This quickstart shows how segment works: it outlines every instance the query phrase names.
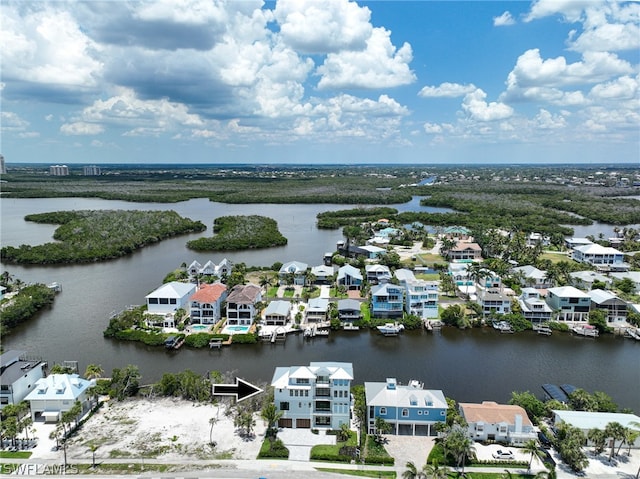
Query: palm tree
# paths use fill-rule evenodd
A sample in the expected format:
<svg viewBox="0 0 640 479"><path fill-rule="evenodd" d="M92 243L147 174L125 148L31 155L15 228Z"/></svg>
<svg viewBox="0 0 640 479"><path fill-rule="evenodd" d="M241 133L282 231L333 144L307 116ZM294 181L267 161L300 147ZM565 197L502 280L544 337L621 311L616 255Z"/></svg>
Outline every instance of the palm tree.
<svg viewBox="0 0 640 479"><path fill-rule="evenodd" d="M271 441L276 437L278 429L278 422L283 415L283 412L278 410L274 403L267 403L263 408L261 412L261 417L267 422L266 435Z"/></svg>
<svg viewBox="0 0 640 479"><path fill-rule="evenodd" d="M593 428L588 431L587 436L589 440L594 446L594 454L599 454L603 452L606 445L606 441L607 437L604 431L596 428Z"/></svg>
<svg viewBox="0 0 640 479"><path fill-rule="evenodd" d="M526 454L530 454L530 460L528 466L528 471L530 472L534 456L542 460L545 456L544 452L538 447L538 443L533 439L529 439L524 445L521 451Z"/></svg>
<svg viewBox="0 0 640 479"><path fill-rule="evenodd" d="M625 434L624 433L624 427L619 423L614 421L607 424L605 428L605 433L607 438L610 438L610 446L611 448L609 456L609 461L610 463L613 456L614 456L615 444L616 440L624 441Z"/></svg>
<svg viewBox="0 0 640 479"><path fill-rule="evenodd" d="M95 444L91 443L93 444L90 444L89 449L92 453L92 469L95 469L96 467L95 457L95 453L99 446Z"/></svg>
<svg viewBox="0 0 640 479"><path fill-rule="evenodd" d="M89 364L86 368L84 375L86 379L96 379L101 378L104 371L100 365L93 364Z"/></svg>
<svg viewBox="0 0 640 479"><path fill-rule="evenodd" d="M449 468L445 466L439 466L438 462L435 460L433 464L427 464L422 468L425 474L427 479L447 479L449 476Z"/></svg>
<svg viewBox="0 0 640 479"><path fill-rule="evenodd" d="M402 474L402 479L426 479L426 476L422 470L418 470L417 466L412 462L410 461L406 463L406 470Z"/></svg>
<svg viewBox="0 0 640 479"><path fill-rule="evenodd" d="M212 417L209 419L210 429L210 439L209 444L212 446L214 446L214 442L212 438L213 428L216 423L217 423L218 419L216 417Z"/></svg>

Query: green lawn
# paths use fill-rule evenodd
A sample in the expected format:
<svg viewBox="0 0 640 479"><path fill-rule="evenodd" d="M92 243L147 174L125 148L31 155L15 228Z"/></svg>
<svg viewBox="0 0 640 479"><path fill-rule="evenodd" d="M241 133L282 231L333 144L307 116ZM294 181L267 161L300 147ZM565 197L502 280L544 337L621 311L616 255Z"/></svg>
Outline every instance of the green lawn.
<svg viewBox="0 0 640 479"><path fill-rule="evenodd" d="M0 451L0 458L5 459L27 459L31 457L32 453L33 452L27 451Z"/></svg>
<svg viewBox="0 0 640 479"><path fill-rule="evenodd" d="M361 477L384 478L394 479L398 476L395 471L386 471L382 470L378 471L370 470L350 470L344 469L322 468L317 468L315 469L322 472L337 473L337 474L350 475Z"/></svg>
<svg viewBox="0 0 640 479"><path fill-rule="evenodd" d="M564 253L559 253L545 252L540 255L539 259L542 260L547 259L554 263L557 263L563 261L568 261L573 263L574 262L569 255L568 255Z"/></svg>

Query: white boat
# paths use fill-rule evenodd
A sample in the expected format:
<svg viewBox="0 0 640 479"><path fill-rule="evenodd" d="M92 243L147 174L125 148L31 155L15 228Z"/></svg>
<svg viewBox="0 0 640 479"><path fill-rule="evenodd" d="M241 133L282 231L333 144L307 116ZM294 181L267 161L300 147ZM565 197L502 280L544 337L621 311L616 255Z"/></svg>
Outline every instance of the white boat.
<svg viewBox="0 0 640 479"><path fill-rule="evenodd" d="M343 326L343 330L348 331L357 331L359 330L359 326L355 325L352 323L345 323Z"/></svg>
<svg viewBox="0 0 640 479"><path fill-rule="evenodd" d="M385 325L377 326L377 328L383 335L390 336L394 336L399 334L404 329L404 325L400 324L396 322L397 323L386 323Z"/></svg>
<svg viewBox="0 0 640 479"><path fill-rule="evenodd" d="M501 332L502 333L513 333L514 331L509 322L505 321L499 321L493 323L493 328Z"/></svg>
<svg viewBox="0 0 640 479"><path fill-rule="evenodd" d="M533 325L533 330L537 332L537 334L551 336L552 332L551 328L547 325L542 324L544 325Z"/></svg>
<svg viewBox="0 0 640 479"><path fill-rule="evenodd" d="M599 336L599 332L594 326L590 325L584 325L580 326L575 326L571 328L572 332L578 335L589 337L594 337L594 338Z"/></svg>

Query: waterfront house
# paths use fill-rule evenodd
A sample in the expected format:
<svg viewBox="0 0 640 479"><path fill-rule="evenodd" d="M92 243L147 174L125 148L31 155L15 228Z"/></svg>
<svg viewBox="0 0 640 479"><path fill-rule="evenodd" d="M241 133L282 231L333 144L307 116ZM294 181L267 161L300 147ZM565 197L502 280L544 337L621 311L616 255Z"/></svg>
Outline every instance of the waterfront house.
<svg viewBox="0 0 640 479"><path fill-rule="evenodd" d="M360 308L361 304L359 301L352 299L342 299L337 302L338 316L340 321L347 322L351 322L356 321L361 319L361 310Z"/></svg>
<svg viewBox="0 0 640 479"><path fill-rule="evenodd" d="M554 286L553 282L547 278L547 272L539 269L532 265L525 265L511 269L513 273L521 276L520 281L520 286L525 287L531 287L537 289L546 289Z"/></svg>
<svg viewBox="0 0 640 479"><path fill-rule="evenodd" d="M251 283L246 285L241 284L234 286L227 296L226 303L227 325L252 325L258 313L257 308L258 304L262 299L262 289L257 285Z"/></svg>
<svg viewBox="0 0 640 479"><path fill-rule="evenodd" d="M14 405L20 403L32 390L37 381L45 376L45 371L46 363L39 358L27 356L25 351L15 350L9 350L0 355L0 410L9 404Z"/></svg>
<svg viewBox="0 0 640 479"><path fill-rule="evenodd" d="M34 388L24 399L30 403L31 414L33 421L57 422L63 413L71 409L77 400L81 403L82 409L81 415L87 412L91 408L90 400L89 389L95 386L95 380L87 380L82 378L76 374L52 374L47 377L39 379L35 384Z"/></svg>
<svg viewBox="0 0 640 479"><path fill-rule="evenodd" d="M282 265L279 271L280 284L286 284L287 280L287 276L292 275L293 277L293 285L303 286L305 283L305 278L308 266L307 264L302 262L296 261L291 261Z"/></svg>
<svg viewBox="0 0 640 479"><path fill-rule="evenodd" d="M475 301L481 306L483 317L493 313L500 314L507 314L511 312L511 303L512 299L507 293L503 286L501 278L493 272L487 271L487 275L479 279L477 285L477 289Z"/></svg>
<svg viewBox="0 0 640 479"><path fill-rule="evenodd" d="M147 308L147 314L161 316L163 328L176 328L175 317L175 312L179 309L189 312L189 300L196 290L196 285L192 283L186 283L174 281L165 284L155 290L146 296Z"/></svg>
<svg viewBox="0 0 640 479"><path fill-rule="evenodd" d="M371 292L371 313L374 318L402 318L404 308L403 287L390 283L385 283L372 287Z"/></svg>
<svg viewBox="0 0 640 479"><path fill-rule="evenodd" d="M447 402L442 391L425 389L422 383L413 380L407 385L399 385L395 378L389 378L384 382L365 382L367 430L369 434L375 434L375 422L378 416L391 425L391 434L400 435L425 436L436 436L436 425L446 421Z"/></svg>
<svg viewBox="0 0 640 479"><path fill-rule="evenodd" d="M461 226L449 226L444 228L443 235L451 239L466 240L470 238L470 230L465 227Z"/></svg>
<svg viewBox="0 0 640 479"><path fill-rule="evenodd" d="M307 322L325 322L328 318L329 301L328 298L319 298L313 298L309 300L308 305L305 311L306 315Z"/></svg>
<svg viewBox="0 0 640 479"><path fill-rule="evenodd" d="M593 244L593 242L587 238L579 237L574 237L570 238L565 238L565 247L571 250L574 248L581 246L589 245Z"/></svg>
<svg viewBox="0 0 640 479"><path fill-rule="evenodd" d="M600 289L595 289L587 292L588 295L591 299L591 309L602 309L606 314L607 322L614 326L617 324L626 322L627 312L627 302L621 299L612 292Z"/></svg>
<svg viewBox="0 0 640 479"><path fill-rule="evenodd" d="M387 250L383 248L373 245L365 245L361 246L358 246L353 249L353 252L358 256L363 256L367 259L375 259L379 258L383 254L385 254Z"/></svg>
<svg viewBox="0 0 640 479"><path fill-rule="evenodd" d="M588 244L574 247L572 251L572 258L576 261L592 265L600 269L605 270L625 271L629 269L629 265L624 262L624 254L615 248L605 247L598 244Z"/></svg>
<svg viewBox="0 0 640 479"><path fill-rule="evenodd" d="M458 241L458 243L447 252L447 259L450 261L463 260L474 261L478 261L482 259L482 249L477 243L473 242L462 241Z"/></svg>
<svg viewBox="0 0 640 479"><path fill-rule="evenodd" d="M547 291L546 302L553 311L557 313L557 320L561 321L576 322L587 322L591 304L591 300L590 296L583 292L572 286L564 286L562 287L549 288Z"/></svg>
<svg viewBox="0 0 640 479"><path fill-rule="evenodd" d="M543 246L550 246L550 237L537 232L531 232L528 236L526 242L527 246L533 247L539 244Z"/></svg>
<svg viewBox="0 0 640 479"><path fill-rule="evenodd" d="M190 320L192 324L216 324L221 318L222 305L227 296L227 290L226 285L219 283L209 284L205 283L201 284L199 288L190 298Z"/></svg>
<svg viewBox="0 0 640 479"><path fill-rule="evenodd" d="M489 401L485 401L481 403L459 403L459 409L460 413L467 423L469 437L475 441L494 441L508 444L521 445L531 439L536 439L536 432L525 410L521 406L500 404Z"/></svg>
<svg viewBox="0 0 640 479"><path fill-rule="evenodd" d="M336 280L337 286L345 286L349 290L360 290L363 282L363 278L361 273L359 269L351 265L347 264L338 269Z"/></svg>
<svg viewBox="0 0 640 479"><path fill-rule="evenodd" d="M274 300L269 303L264 313L266 325L275 326L284 326L291 320L291 304L289 301L281 300Z"/></svg>
<svg viewBox="0 0 640 479"><path fill-rule="evenodd" d="M225 257L221 262L217 264L210 260L203 266L197 261L194 260L188 267L187 271L192 278L200 275L207 276L215 276L219 278L230 275L233 267L231 262Z"/></svg>
<svg viewBox="0 0 640 479"><path fill-rule="evenodd" d="M278 410L283 414L278 424L279 427L308 429L313 428L340 429L342 424L350 424L350 416L351 396L350 387L353 380L353 367L351 363L331 362L313 362L308 366L277 367L272 378L271 385L274 389L274 402Z"/></svg>
<svg viewBox="0 0 640 479"><path fill-rule="evenodd" d="M470 278L468 273L469 263L451 262L448 266L448 274L452 277L454 282L459 290L466 295L475 294L475 282Z"/></svg>
<svg viewBox="0 0 640 479"><path fill-rule="evenodd" d="M624 428L628 428L640 432L640 417L634 414L607 412L573 411L571 410L552 410L554 429L561 423L565 423L582 431L586 438L590 430L597 429L604 431L608 423L614 422L619 423ZM639 435L631 446L633 448L640 448L640 437ZM587 445L593 444L588 440Z"/></svg>
<svg viewBox="0 0 640 479"><path fill-rule="evenodd" d="M390 269L385 265L375 264L365 266L366 280L371 284L377 284L389 281L392 276Z"/></svg>
<svg viewBox="0 0 640 479"><path fill-rule="evenodd" d="M333 267L329 265L330 266L324 265L320 265L311 268L310 272L315 278L314 284L330 284L333 276L335 272Z"/></svg>
<svg viewBox="0 0 640 479"><path fill-rule="evenodd" d="M540 293L536 288L523 288L522 293L518 299L519 304L524 318L533 323L547 322L551 320L553 310L548 305L545 300L541 298Z"/></svg>
<svg viewBox="0 0 640 479"><path fill-rule="evenodd" d="M413 272L407 269L397 269L394 274L404 288L405 306L405 311L409 314L416 315L423 319L438 317L438 282L434 281L417 280Z"/></svg>
<svg viewBox="0 0 640 479"><path fill-rule="evenodd" d="M600 273L593 271L590 270L586 271L581 271L573 272L569 273L571 284L577 288L589 290L592 289L594 282L600 282L605 284L609 286L612 282L611 278Z"/></svg>

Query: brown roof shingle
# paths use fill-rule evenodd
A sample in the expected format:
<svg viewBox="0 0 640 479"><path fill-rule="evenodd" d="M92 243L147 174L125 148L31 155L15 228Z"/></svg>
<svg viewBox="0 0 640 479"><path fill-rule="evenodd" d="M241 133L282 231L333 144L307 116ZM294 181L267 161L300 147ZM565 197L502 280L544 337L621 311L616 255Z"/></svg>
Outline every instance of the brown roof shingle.
<svg viewBox="0 0 640 479"><path fill-rule="evenodd" d="M528 417L526 412L522 407L515 405L504 405L489 401L486 401L480 404L474 403L459 403L462 414L468 423L473 423L482 422L490 424L504 423L515 424L515 416L519 414L522 418L522 425L533 426Z"/></svg>

